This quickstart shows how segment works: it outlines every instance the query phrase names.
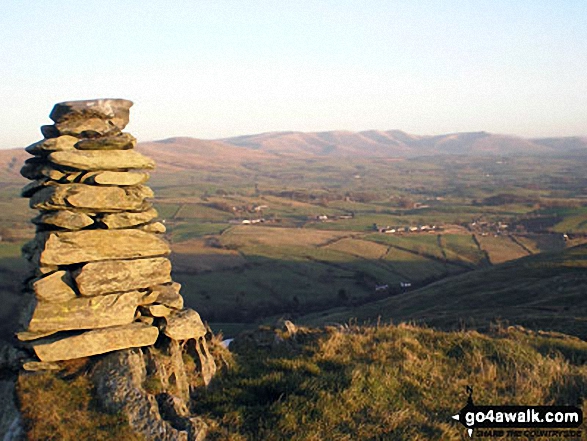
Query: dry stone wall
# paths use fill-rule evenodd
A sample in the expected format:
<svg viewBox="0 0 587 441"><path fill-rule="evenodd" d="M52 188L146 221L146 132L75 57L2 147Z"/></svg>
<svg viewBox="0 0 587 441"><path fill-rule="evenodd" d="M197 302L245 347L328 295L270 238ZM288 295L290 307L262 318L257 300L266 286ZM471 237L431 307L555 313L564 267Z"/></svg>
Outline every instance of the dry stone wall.
<svg viewBox="0 0 587 441"><path fill-rule="evenodd" d="M156 221L157 213L149 200L154 194L145 184L154 165L153 161L134 150L137 141L131 134L122 132L129 120L131 101L120 99L95 100L66 102L55 105L50 115L55 124L41 127L44 139L26 148L32 157L25 162L20 174L32 181L22 190L22 195L30 199L30 207L41 212L33 221L37 227L36 237L23 248L23 254L31 262L34 274L28 285L32 302L24 331L18 334L18 338L33 350L39 361L27 363L31 369L59 361L91 356L124 349L150 346L162 338L169 339L172 348L178 342L191 344L197 350L206 383L216 371L204 338L207 331L197 312L184 307L179 285L171 279L170 248L160 235L165 231L164 225Z"/></svg>

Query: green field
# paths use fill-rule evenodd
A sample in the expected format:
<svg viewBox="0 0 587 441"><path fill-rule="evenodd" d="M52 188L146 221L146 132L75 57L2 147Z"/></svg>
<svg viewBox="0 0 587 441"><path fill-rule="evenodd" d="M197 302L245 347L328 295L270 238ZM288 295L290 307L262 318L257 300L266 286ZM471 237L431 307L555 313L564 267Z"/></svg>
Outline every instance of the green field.
<svg viewBox="0 0 587 441"><path fill-rule="evenodd" d="M285 161L266 160L253 163L209 163L200 170L155 170L150 181L157 195L153 202L167 228L165 236L173 245L174 278L184 285L182 292L188 305L197 309L217 329L223 329L221 323L236 323L231 329L254 325L281 315L294 318L309 314L327 314L330 308L368 308L372 302L398 296L463 273L472 274L501 263L544 252L559 251L584 242L587 202L580 198L585 182L581 160L552 159L548 161L519 157L497 162L484 158L450 157L422 158L394 161L363 158L352 160L293 157ZM12 169L0 174L0 227L4 297L9 305L17 305L20 287L12 275L24 267L18 257L20 244L35 233L29 219L35 215L18 193L26 181ZM402 232L420 226L437 226L434 231ZM403 230L397 234L380 233L375 229L388 227ZM242 225L243 221L262 221L254 225ZM508 225L508 229L496 229L498 224ZM533 185L539 176L542 186ZM563 240L563 232L572 236ZM411 283L407 289L400 284Z"/></svg>
<svg viewBox="0 0 587 441"><path fill-rule="evenodd" d="M559 252L544 253L444 279L418 290L361 306L338 308L325 313L309 315L300 319L303 323L345 322L352 318L362 322L379 317L383 320L404 321L413 320L448 329L467 327L487 329L491 323L503 322L511 324L520 324L531 328L562 332L587 338L587 297L587 246L582 245Z"/></svg>

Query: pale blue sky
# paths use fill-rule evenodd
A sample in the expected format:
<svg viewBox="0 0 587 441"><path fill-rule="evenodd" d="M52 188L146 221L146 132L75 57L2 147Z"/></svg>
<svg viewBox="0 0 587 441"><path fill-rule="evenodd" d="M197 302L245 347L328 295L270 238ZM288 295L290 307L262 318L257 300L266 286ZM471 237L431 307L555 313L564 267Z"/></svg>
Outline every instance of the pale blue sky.
<svg viewBox="0 0 587 441"><path fill-rule="evenodd" d="M24 146L41 138L38 126L50 123L48 115L54 103L67 100L118 96L135 101L128 129L142 141L177 136L216 138L279 130L299 131L397 129L420 135L482 130L528 137L587 135L587 2L583 0L392 1L220 0L180 1L130 0L1 0L0 5L0 148Z"/></svg>

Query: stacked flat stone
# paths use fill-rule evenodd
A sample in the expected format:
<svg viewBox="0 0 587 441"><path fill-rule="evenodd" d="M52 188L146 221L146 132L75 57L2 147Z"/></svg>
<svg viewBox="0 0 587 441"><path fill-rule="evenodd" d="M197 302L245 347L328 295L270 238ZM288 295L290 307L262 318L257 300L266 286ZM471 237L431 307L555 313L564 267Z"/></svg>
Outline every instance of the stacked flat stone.
<svg viewBox="0 0 587 441"><path fill-rule="evenodd" d="M159 235L165 232L164 224L154 221L158 214L148 199L153 197L153 191L144 184L150 176L145 170L154 168L154 161L133 150L137 141L131 134L121 132L128 123L132 102L119 98L58 103L49 116L56 124L41 127L44 139L25 149L34 156L25 162L20 174L33 181L23 189L22 196L30 198L30 207L41 211L33 221L37 226L36 238L23 247L23 254L32 263L35 273L28 286L34 297L26 331L18 334L19 339L28 343L42 362L52 362L90 356L127 348L153 345L162 333L174 341L194 339L196 350L201 358L210 360L204 338L206 330L197 312L184 308L178 285L171 279L170 247Z"/></svg>

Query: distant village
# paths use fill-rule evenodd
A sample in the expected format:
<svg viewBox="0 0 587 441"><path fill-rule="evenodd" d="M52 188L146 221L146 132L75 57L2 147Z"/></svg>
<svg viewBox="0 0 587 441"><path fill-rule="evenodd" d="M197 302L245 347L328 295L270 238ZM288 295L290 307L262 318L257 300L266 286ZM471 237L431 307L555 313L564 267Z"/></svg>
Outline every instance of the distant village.
<svg viewBox="0 0 587 441"><path fill-rule="evenodd" d="M373 224L373 230L379 232L379 233L392 234L415 233L428 232L442 231L443 228L435 225L429 225L407 226L388 226L382 227L377 224Z"/></svg>
<svg viewBox="0 0 587 441"><path fill-rule="evenodd" d="M472 232L480 235L484 237L490 235L497 236L509 233L511 228L509 224L500 221L492 222L478 219L466 225L467 229Z"/></svg>

